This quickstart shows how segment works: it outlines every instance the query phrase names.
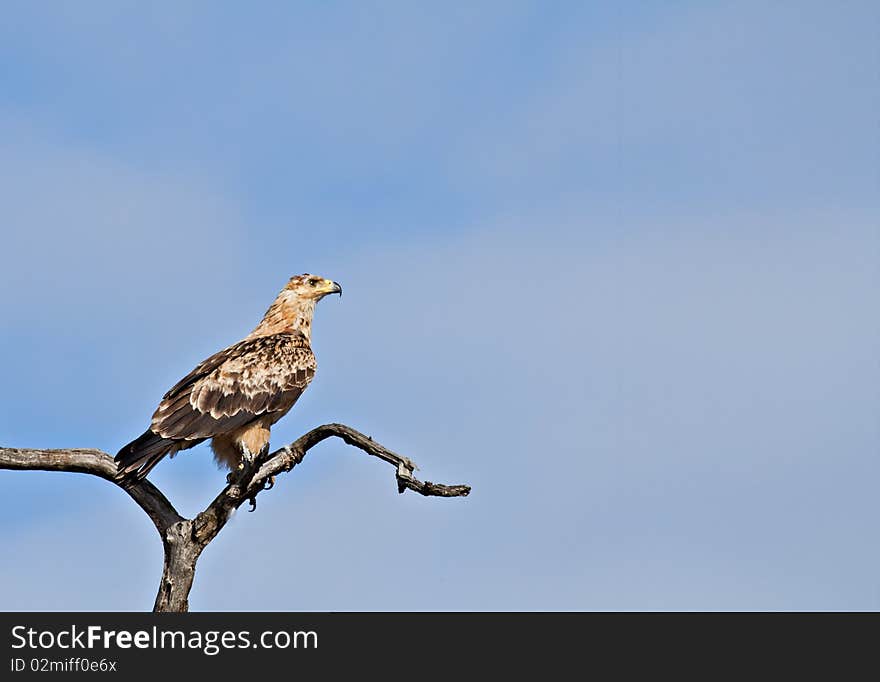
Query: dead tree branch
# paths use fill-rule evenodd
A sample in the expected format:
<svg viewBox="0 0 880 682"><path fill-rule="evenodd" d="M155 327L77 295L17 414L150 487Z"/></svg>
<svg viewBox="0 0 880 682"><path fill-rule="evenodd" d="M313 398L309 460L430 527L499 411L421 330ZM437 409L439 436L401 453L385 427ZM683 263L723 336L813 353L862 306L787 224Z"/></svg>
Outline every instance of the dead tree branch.
<svg viewBox="0 0 880 682"><path fill-rule="evenodd" d="M0 469L56 471L83 473L97 476L118 485L114 477L118 468L112 456L98 449L36 449L0 448ZM184 519L163 494L149 480L143 480L133 485L121 486L148 515L161 535L172 525Z"/></svg>
<svg viewBox="0 0 880 682"><path fill-rule="evenodd" d="M386 448L369 437L345 425L333 423L317 427L283 448L257 458L253 465L238 472L210 504L192 520L182 517L158 488L148 481L120 482L115 479L117 468L113 457L99 449L40 449L0 448L0 469L58 471L92 474L119 486L148 514L163 541L164 553L163 573L153 611L187 611L189 594L194 580L196 564L203 550L223 528L233 513L247 500L255 510L257 495L271 487L276 476L289 471L302 462L307 452L322 441L334 436L353 446L394 466L398 492L403 493L408 489L426 496L453 497L467 496L471 488L466 485L445 485L419 480L413 476L418 467L409 459Z"/></svg>

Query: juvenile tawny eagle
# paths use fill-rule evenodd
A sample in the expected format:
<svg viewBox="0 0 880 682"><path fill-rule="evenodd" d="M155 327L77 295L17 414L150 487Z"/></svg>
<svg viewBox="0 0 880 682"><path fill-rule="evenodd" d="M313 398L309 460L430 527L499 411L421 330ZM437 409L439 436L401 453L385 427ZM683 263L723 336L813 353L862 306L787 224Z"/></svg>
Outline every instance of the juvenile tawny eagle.
<svg viewBox="0 0 880 682"><path fill-rule="evenodd" d="M118 478L142 479L164 457L192 447L210 438L212 450L218 463L233 469L252 459L268 447L271 426L289 411L313 378L317 363L310 347L311 326L316 303L327 294L342 292L341 286L335 282L309 274L302 274L291 278L272 304L257 327L244 339L206 359L167 392L153 415L150 429L121 449L115 458L118 464Z"/></svg>

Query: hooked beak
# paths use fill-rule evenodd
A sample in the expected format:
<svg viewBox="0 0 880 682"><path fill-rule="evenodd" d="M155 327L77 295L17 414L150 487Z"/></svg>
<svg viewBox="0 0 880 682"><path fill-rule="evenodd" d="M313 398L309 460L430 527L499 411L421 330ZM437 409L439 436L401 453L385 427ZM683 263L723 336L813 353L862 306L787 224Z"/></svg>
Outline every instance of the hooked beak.
<svg viewBox="0 0 880 682"><path fill-rule="evenodd" d="M328 283L330 287L328 294L333 294L338 293L342 297L342 288L340 284L336 282L330 281Z"/></svg>

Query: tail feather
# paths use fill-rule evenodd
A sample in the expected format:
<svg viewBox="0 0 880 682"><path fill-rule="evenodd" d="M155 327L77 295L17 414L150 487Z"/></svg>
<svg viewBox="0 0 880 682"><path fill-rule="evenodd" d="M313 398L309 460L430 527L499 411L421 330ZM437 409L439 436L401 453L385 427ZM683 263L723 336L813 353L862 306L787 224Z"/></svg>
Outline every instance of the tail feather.
<svg viewBox="0 0 880 682"><path fill-rule="evenodd" d="M200 443L203 439L190 441L169 439L161 437L149 429L133 441L120 449L115 458L118 470L116 476L117 480L128 480L135 481L143 479L166 455L173 454L182 449L186 449Z"/></svg>

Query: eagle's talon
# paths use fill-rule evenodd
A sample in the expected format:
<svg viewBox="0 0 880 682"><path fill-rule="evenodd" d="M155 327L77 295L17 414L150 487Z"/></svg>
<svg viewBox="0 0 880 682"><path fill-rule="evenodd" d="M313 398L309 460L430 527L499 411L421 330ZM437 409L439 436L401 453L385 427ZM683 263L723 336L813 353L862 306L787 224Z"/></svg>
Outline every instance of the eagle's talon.
<svg viewBox="0 0 880 682"><path fill-rule="evenodd" d="M256 496L254 496L248 499L251 506L249 510L248 511L253 513L256 509L257 504L256 501Z"/></svg>

